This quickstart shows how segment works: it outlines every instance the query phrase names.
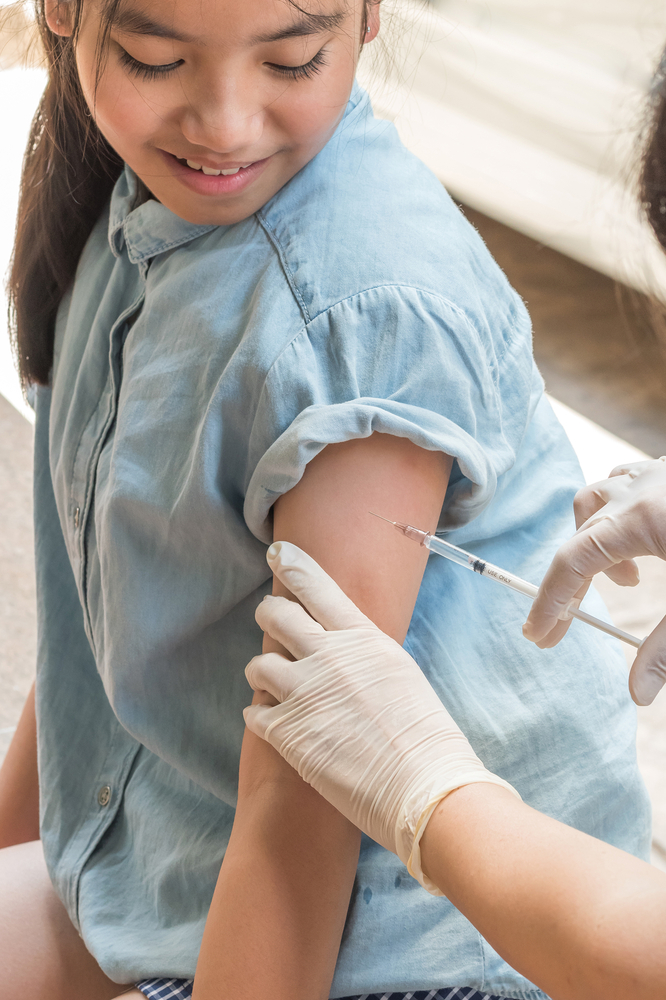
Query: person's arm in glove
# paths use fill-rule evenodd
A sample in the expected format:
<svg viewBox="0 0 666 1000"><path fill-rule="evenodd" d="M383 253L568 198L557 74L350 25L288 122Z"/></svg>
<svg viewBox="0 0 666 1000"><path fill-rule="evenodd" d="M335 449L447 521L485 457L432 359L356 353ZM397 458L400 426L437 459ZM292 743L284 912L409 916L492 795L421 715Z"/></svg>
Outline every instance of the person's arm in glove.
<svg viewBox="0 0 666 1000"><path fill-rule="evenodd" d="M634 557L648 555L666 559L666 458L614 468L609 479L584 487L574 500L577 533L560 547L543 581L523 629L524 636L544 649L556 645L567 631L568 623L558 620L572 601L582 597L596 573L605 572L617 585L634 586L640 581ZM632 667L629 682L632 697L638 705L649 705L666 681L666 617L642 644Z"/></svg>
<svg viewBox="0 0 666 1000"><path fill-rule="evenodd" d="M399 856L432 894L445 894L506 960L556 1000L615 1000L662 995L666 974L666 875L633 857L543 815L521 802L506 783L486 770L412 658L359 611L332 580L309 556L290 543L277 543L268 551L272 571L308 611L279 597L266 598L256 611L259 624L295 657L295 662L274 652L253 658L245 671L253 688L269 692L278 705L255 705L245 710L247 728L270 743L316 790L365 833Z"/></svg>

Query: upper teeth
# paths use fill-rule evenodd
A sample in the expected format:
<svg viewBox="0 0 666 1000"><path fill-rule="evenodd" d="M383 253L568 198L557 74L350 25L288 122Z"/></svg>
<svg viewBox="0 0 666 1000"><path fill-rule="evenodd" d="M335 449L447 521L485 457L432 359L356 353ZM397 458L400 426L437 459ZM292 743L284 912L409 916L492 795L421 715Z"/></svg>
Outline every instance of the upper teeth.
<svg viewBox="0 0 666 1000"><path fill-rule="evenodd" d="M223 169L219 170L207 167L195 162L195 161L186 160L188 166L195 170L201 170L206 175L218 176L219 174L226 176L236 174L241 169L240 167L227 169Z"/></svg>

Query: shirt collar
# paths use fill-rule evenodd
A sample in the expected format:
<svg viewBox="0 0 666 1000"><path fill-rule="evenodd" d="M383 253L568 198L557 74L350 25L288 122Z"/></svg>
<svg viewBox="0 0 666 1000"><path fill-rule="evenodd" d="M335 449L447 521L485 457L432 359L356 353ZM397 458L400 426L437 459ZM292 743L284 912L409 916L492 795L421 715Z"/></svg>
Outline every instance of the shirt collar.
<svg viewBox="0 0 666 1000"><path fill-rule="evenodd" d="M126 164L114 188L111 198L108 237L111 250L119 258L125 245L131 262L139 264L167 250L185 243L218 227L214 225L199 225L183 220L159 202L151 198L137 205L139 197L139 182L133 171Z"/></svg>

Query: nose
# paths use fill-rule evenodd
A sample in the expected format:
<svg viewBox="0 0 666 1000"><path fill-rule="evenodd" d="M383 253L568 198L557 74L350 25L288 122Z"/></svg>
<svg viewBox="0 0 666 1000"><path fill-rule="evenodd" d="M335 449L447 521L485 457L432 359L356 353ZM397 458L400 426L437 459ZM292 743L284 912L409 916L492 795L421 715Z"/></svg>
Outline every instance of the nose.
<svg viewBox="0 0 666 1000"><path fill-rule="evenodd" d="M182 110L180 125L183 134L189 143L222 153L243 152L255 145L262 135L264 113L260 103L253 99L246 89L239 86L237 82L228 82L224 85L204 89L196 95L188 94L188 100Z"/></svg>

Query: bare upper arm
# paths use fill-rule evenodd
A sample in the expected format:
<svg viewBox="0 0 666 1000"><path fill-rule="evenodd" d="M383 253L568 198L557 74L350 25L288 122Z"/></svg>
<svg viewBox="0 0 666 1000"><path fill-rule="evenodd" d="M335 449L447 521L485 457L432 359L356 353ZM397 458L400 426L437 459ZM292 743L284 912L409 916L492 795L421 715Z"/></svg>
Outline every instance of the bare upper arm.
<svg viewBox="0 0 666 1000"><path fill-rule="evenodd" d="M394 520L402 520L430 530L436 528L448 482L452 461L448 455L420 448L407 439L376 433L369 437L328 446L309 463L300 482L275 503L273 539L292 541L310 554L336 580L349 596L381 629L402 643L406 635L427 559L427 551L368 513L372 511ZM280 581L274 581L274 593L282 593Z"/></svg>

